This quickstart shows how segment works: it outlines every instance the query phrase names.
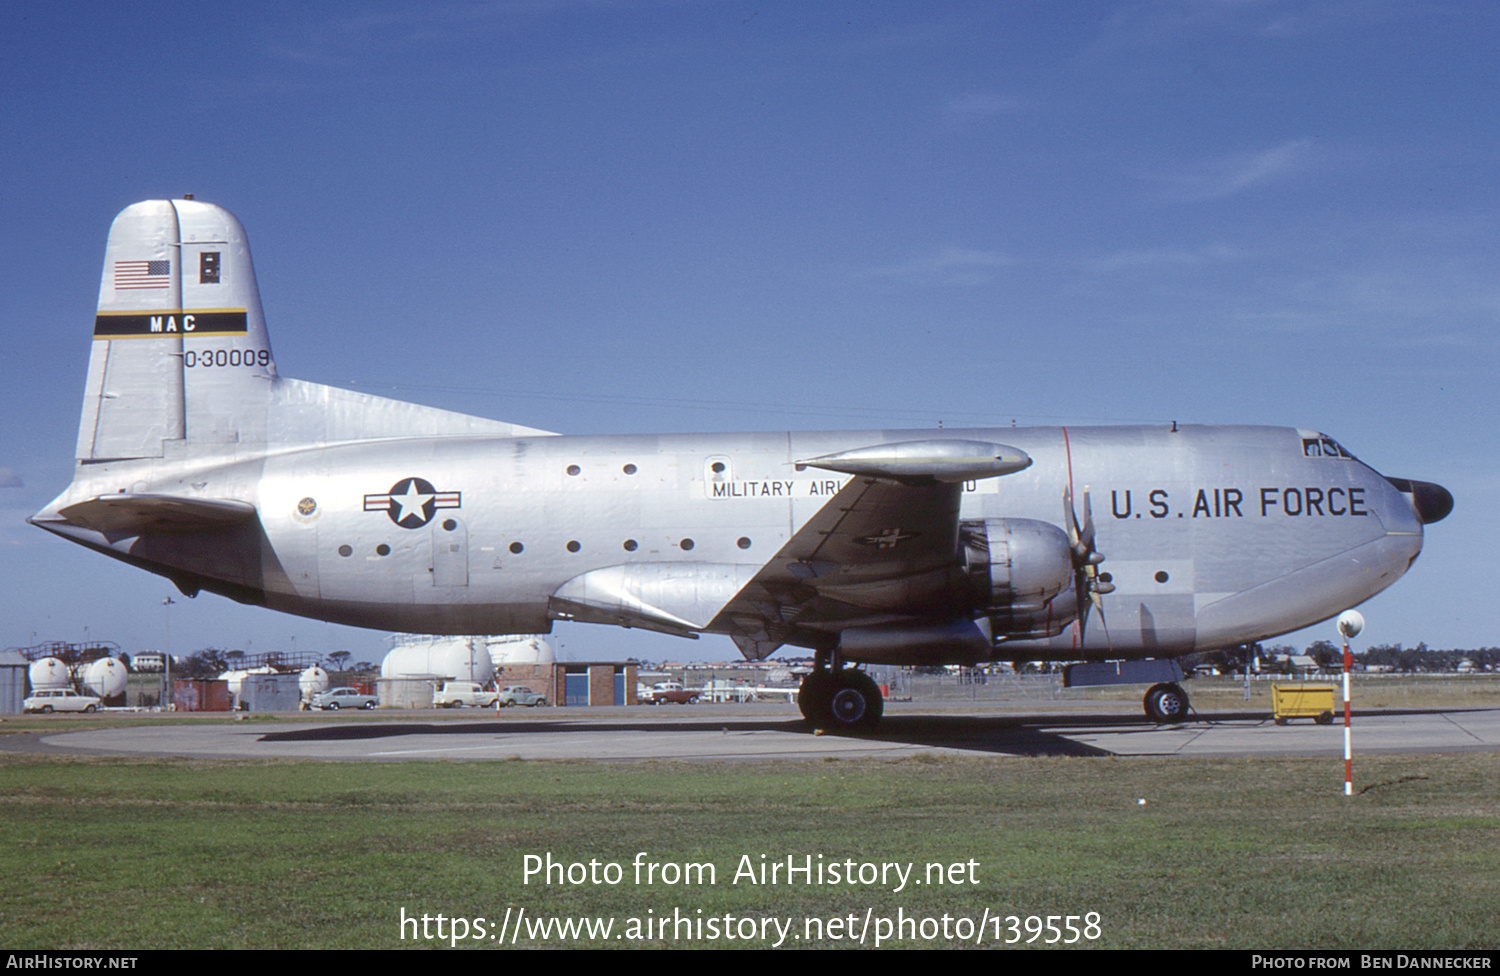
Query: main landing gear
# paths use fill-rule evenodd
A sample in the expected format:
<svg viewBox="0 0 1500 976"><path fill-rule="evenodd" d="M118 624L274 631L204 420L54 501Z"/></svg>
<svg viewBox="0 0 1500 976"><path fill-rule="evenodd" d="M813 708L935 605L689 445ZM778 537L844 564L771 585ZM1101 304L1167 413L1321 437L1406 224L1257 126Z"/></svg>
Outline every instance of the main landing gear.
<svg viewBox="0 0 1500 976"><path fill-rule="evenodd" d="M820 661L813 672L805 676L800 687L798 704L804 718L815 727L830 731L868 731L877 726L883 714L883 698L879 686L864 672L848 668L829 669Z"/></svg>

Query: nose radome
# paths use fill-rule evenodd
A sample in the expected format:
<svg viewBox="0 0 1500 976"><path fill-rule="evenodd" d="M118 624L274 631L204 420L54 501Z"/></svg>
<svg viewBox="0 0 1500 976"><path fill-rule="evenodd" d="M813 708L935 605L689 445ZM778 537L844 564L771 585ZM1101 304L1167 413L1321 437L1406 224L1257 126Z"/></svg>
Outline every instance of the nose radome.
<svg viewBox="0 0 1500 976"><path fill-rule="evenodd" d="M1445 518L1452 510L1454 503L1451 493L1441 486L1434 483L1387 477L1387 480L1400 491L1410 496L1414 510L1423 524L1432 524Z"/></svg>

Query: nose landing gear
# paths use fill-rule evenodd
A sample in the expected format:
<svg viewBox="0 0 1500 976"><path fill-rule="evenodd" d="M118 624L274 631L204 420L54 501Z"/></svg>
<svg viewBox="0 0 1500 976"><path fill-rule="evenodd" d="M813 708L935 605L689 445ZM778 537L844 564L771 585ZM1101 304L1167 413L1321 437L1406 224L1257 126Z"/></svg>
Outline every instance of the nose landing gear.
<svg viewBox="0 0 1500 976"><path fill-rule="evenodd" d="M1147 717L1158 724L1174 724L1188 720L1189 700L1185 691L1176 683L1158 683L1149 689L1144 699L1144 706Z"/></svg>

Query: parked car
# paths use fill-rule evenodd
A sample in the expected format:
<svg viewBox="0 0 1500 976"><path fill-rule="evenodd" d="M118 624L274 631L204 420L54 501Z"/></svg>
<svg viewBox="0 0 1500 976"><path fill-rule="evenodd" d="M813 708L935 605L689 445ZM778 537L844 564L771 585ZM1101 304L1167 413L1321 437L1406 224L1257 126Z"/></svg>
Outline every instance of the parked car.
<svg viewBox="0 0 1500 976"><path fill-rule="evenodd" d="M496 703L497 693L493 691L486 691L479 683L463 681L447 681L440 684L434 692L433 703L434 707L449 707L458 708L466 706L481 707L490 707Z"/></svg>
<svg viewBox="0 0 1500 976"><path fill-rule="evenodd" d="M364 709L374 709L378 703L378 696L364 693L352 687L341 687L315 694L310 701L311 707L321 710L335 710L355 708Z"/></svg>
<svg viewBox="0 0 1500 976"><path fill-rule="evenodd" d="M72 711L92 713L100 707L102 700L93 696L82 695L70 689L58 689L54 690L37 690L34 695L23 700L23 710L28 713L35 712L50 713L56 711Z"/></svg>
<svg viewBox="0 0 1500 976"><path fill-rule="evenodd" d="M547 704L545 696L535 692L527 686L519 685L501 689L498 693L496 707L505 707L513 705L519 705L535 707Z"/></svg>
<svg viewBox="0 0 1500 976"><path fill-rule="evenodd" d="M679 682L669 681L654 684L647 694L646 701L652 705L668 703L686 704L695 702L700 695L700 691L687 689Z"/></svg>

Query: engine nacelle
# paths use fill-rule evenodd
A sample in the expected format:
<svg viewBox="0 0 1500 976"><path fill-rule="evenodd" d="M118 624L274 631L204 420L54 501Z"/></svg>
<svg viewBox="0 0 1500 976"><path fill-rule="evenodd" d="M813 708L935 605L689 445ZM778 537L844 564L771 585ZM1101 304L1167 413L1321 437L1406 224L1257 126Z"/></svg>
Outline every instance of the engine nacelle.
<svg viewBox="0 0 1500 976"><path fill-rule="evenodd" d="M993 640L1049 637L1058 634L1077 617L1076 577L1071 547L1063 529L1049 523L1028 519L1004 518L961 522L960 535L966 570L973 589L976 605Z"/></svg>

